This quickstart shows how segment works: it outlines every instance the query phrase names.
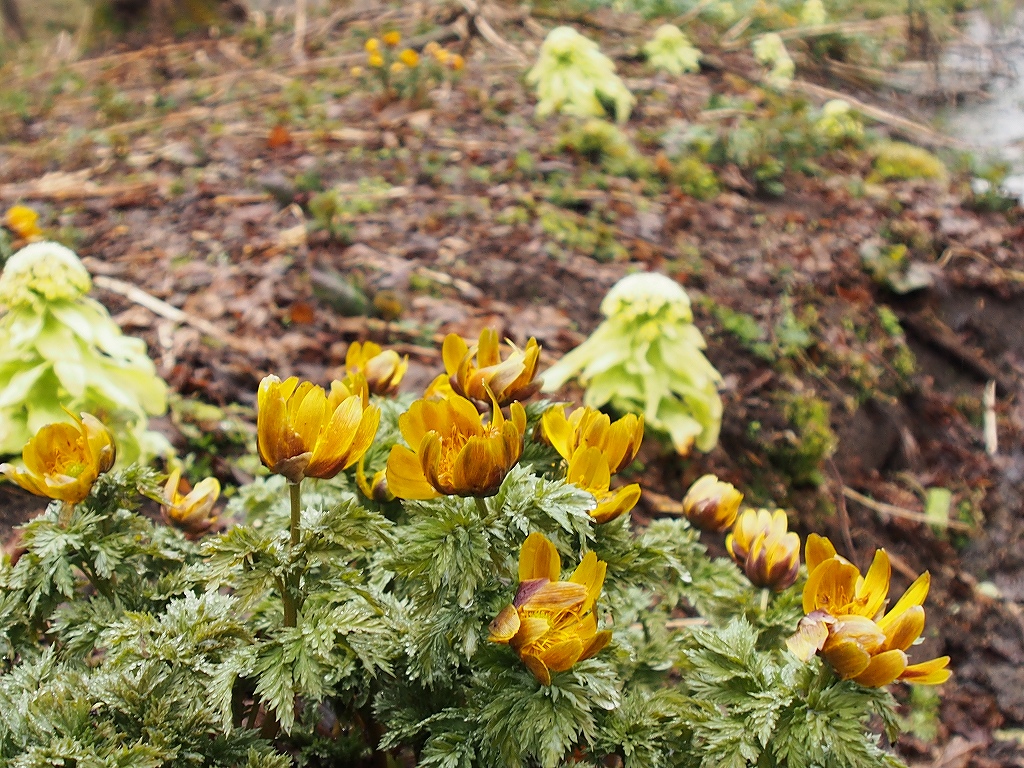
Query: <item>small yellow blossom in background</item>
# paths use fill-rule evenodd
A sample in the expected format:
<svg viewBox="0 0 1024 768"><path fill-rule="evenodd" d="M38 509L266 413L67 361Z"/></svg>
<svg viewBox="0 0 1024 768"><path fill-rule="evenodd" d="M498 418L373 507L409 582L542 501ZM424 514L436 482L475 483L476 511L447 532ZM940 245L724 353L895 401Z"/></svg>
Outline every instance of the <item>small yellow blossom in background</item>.
<svg viewBox="0 0 1024 768"><path fill-rule="evenodd" d="M381 68L384 66L385 62L382 56L378 53L374 52L369 55L367 59L367 63L369 67L376 68Z"/></svg>
<svg viewBox="0 0 1024 768"><path fill-rule="evenodd" d="M406 70L406 65L399 61L393 61L390 66L390 72L397 75L401 73Z"/></svg>
<svg viewBox="0 0 1024 768"><path fill-rule="evenodd" d="M181 530L190 538L197 538L210 529L217 522L217 517L214 513L214 507L221 491L220 483L216 478L210 477L201 481L193 488L189 489L187 482L182 480L180 468L176 468L170 474L164 488L165 503L161 505L161 513L165 522ZM185 494L181 493L181 485L185 485Z"/></svg>
<svg viewBox="0 0 1024 768"><path fill-rule="evenodd" d="M390 47L397 47L401 41L401 33L393 30L382 35L383 42Z"/></svg>
<svg viewBox="0 0 1024 768"><path fill-rule="evenodd" d="M519 588L512 604L506 606L489 625L489 640L512 648L541 684L551 685L551 672L566 671L578 662L592 657L606 646L612 636L609 630L598 631L594 607L603 585L607 564L597 559L593 550L587 553L568 581L560 581L560 558L553 544L542 534L534 532L526 539L521 548L519 561Z"/></svg>
<svg viewBox="0 0 1024 768"><path fill-rule="evenodd" d="M511 351L506 359L502 361L497 331L487 328L482 331L477 344L470 348L458 334L448 334L443 342L442 355L446 371L450 378L452 388L462 396L485 403L493 396L502 407L512 402L525 400L539 390L544 381L535 374L541 349L535 338L529 338L525 349L521 350L509 341Z"/></svg>
<svg viewBox="0 0 1024 768"><path fill-rule="evenodd" d="M423 54L432 56L436 55L437 51L442 50L442 47L435 41L430 41L424 46L423 50Z"/></svg>
<svg viewBox="0 0 1024 768"><path fill-rule="evenodd" d="M38 225L38 213L29 207L21 205L15 205L8 209L2 223L21 240L32 241L39 239L42 235L42 231Z"/></svg>
<svg viewBox="0 0 1024 768"><path fill-rule="evenodd" d="M0 473L27 491L40 496L73 504L77 504L86 498L99 475L111 470L116 457L116 449L112 434L100 421L90 414L83 413L80 418L71 414L75 423L56 423L43 426L24 447L22 454L25 470L20 470L7 463L0 464Z"/></svg>
<svg viewBox="0 0 1024 768"><path fill-rule="evenodd" d="M629 414L612 423L609 416L596 409L585 407L576 408L567 418L562 405L556 405L546 410L542 416L541 425L545 437L564 459L570 460L581 447L595 447L600 449L607 459L609 471L614 474L620 471L634 460L642 442L644 431L644 420L642 415Z"/></svg>
<svg viewBox="0 0 1024 768"><path fill-rule="evenodd" d="M350 68L350 76L357 78L362 76L364 71L362 67L358 66L354 66Z"/></svg>
<svg viewBox="0 0 1024 768"><path fill-rule="evenodd" d="M398 420L401 433L409 447L394 445L387 461L386 476L388 490L400 499L428 499L443 495L473 496L482 497L496 493L507 474L518 462L523 450L523 437L526 427L526 412L518 402L510 406L510 418L506 419L495 402L489 424L485 424L480 413L470 400L454 394L448 398L437 400L417 400Z"/></svg>
<svg viewBox="0 0 1024 768"><path fill-rule="evenodd" d="M636 483L611 491L610 487L611 474L606 456L598 447L582 447L575 452L570 460L566 476L566 481L594 495L598 506L589 513L597 524L609 522L632 510L641 497L641 487Z"/></svg>
<svg viewBox="0 0 1024 768"><path fill-rule="evenodd" d="M367 53L375 53L379 52L380 46L379 41L375 38L370 38L364 43L364 48Z"/></svg>
<svg viewBox="0 0 1024 768"><path fill-rule="evenodd" d="M439 64L444 65L451 63L452 55L447 49L438 47L438 49L432 52L432 55Z"/></svg>
<svg viewBox="0 0 1024 768"><path fill-rule="evenodd" d="M290 483L298 483L305 477L328 479L356 463L365 453L373 441L380 419L380 409L367 404L366 382L358 378L349 386L338 381L334 382L329 395L320 387L293 377L282 382L277 376L271 375L264 378L259 387L257 415L257 448L262 462L272 473L284 475Z"/></svg>
<svg viewBox="0 0 1024 768"><path fill-rule="evenodd" d="M410 68L415 68L419 63L420 58L418 53L414 49L406 48L399 53L398 57L401 62Z"/></svg>
<svg viewBox="0 0 1024 768"><path fill-rule="evenodd" d="M465 60L462 55L456 54L452 54L448 60L450 63L451 68L455 71L460 71L464 68L465 64Z"/></svg>
<svg viewBox="0 0 1024 768"><path fill-rule="evenodd" d="M369 390L373 395L392 396L396 394L400 383L408 368L408 355L402 358L393 350L385 350L379 345L373 342L353 342L346 351L345 370L347 374L362 374L366 379Z"/></svg>
<svg viewBox="0 0 1024 768"><path fill-rule="evenodd" d="M731 527L736 519L743 496L733 485L719 480L715 475L708 474L703 476L693 483L683 500L683 515L696 527L707 532L721 532Z"/></svg>
<svg viewBox="0 0 1024 768"><path fill-rule="evenodd" d="M877 550L866 576L862 576L858 568L837 553L828 539L811 533L806 543L805 554L809 575L803 594L803 606L806 616L801 621L796 634L787 641L790 651L805 661L817 652L828 661L842 679L849 679L868 687L881 687L898 680L911 683L934 685L949 679L948 655L908 666L907 650L920 637L925 625L924 601L929 589L930 577L927 571L915 580L892 609L884 614L890 583L891 567L885 550Z"/></svg>
<svg viewBox="0 0 1024 768"><path fill-rule="evenodd" d="M732 532L726 538L726 548L732 558L743 570L753 585L779 592L791 587L798 577L800 561L799 557L800 541L796 533L788 532L788 519L785 510L770 511L763 509L747 509L737 518Z"/></svg>
<svg viewBox="0 0 1024 768"><path fill-rule="evenodd" d="M422 399L427 400L442 400L456 395L451 386L450 379L447 374L441 373L426 387Z"/></svg>

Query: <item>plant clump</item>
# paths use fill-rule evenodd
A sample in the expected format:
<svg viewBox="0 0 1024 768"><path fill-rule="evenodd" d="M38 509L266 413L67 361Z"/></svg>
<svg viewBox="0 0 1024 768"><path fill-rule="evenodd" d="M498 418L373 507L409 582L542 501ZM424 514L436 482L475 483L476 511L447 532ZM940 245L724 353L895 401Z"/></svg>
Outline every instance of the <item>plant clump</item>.
<svg viewBox="0 0 1024 768"><path fill-rule="evenodd" d="M693 324L689 298L680 285L671 279L657 273L640 273L625 277L611 289L600 305L605 319L583 344L570 352L545 373L545 391L554 391L570 378L577 377L586 389L584 403L594 409L609 405L618 412L643 414L646 424L669 437L676 451L684 456L694 447L705 452L711 450L717 442L722 413L718 387L721 377L701 351L706 347L701 333Z"/></svg>
<svg viewBox="0 0 1024 768"><path fill-rule="evenodd" d="M948 177L948 171L941 160L925 149L904 142L894 141L881 142L874 149L874 171L878 178L885 180L910 180L917 179L943 181Z"/></svg>
<svg viewBox="0 0 1024 768"><path fill-rule="evenodd" d="M651 67L677 76L687 72L699 72L701 53L677 26L665 23L656 30L653 38L643 46L643 50Z"/></svg>
<svg viewBox="0 0 1024 768"><path fill-rule="evenodd" d="M0 277L0 365L0 454L15 454L43 425L65 419L65 408L93 413L120 435L121 463L129 463L171 450L165 439L146 429L149 415L160 415L166 410L167 385L157 376L142 340L124 336L103 306L86 295L91 287L91 276L75 254L63 246L50 242L37 242L26 246L9 258Z"/></svg>

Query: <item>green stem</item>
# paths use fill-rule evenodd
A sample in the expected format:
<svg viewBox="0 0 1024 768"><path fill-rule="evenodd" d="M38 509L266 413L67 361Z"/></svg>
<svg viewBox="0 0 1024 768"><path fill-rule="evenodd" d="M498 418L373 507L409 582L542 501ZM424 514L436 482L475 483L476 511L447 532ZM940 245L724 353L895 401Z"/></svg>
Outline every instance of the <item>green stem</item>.
<svg viewBox="0 0 1024 768"><path fill-rule="evenodd" d="M74 511L75 506L72 502L63 501L61 507L58 521L60 528L67 529Z"/></svg>
<svg viewBox="0 0 1024 768"><path fill-rule="evenodd" d="M299 583L298 574L293 570L286 580L282 590L282 598L284 613L284 627L297 627L297 618ZM290 522L290 549L294 549L300 542L301 488L300 483L289 483L290 503L291 507ZM290 562L291 566L294 570L294 562Z"/></svg>
<svg viewBox="0 0 1024 768"><path fill-rule="evenodd" d="M766 613L768 607L771 590L766 587L762 589L760 605L762 614Z"/></svg>
<svg viewBox="0 0 1024 768"><path fill-rule="evenodd" d="M477 496L473 496L474 500L482 518L486 520L490 517L490 512L485 498Z"/></svg>

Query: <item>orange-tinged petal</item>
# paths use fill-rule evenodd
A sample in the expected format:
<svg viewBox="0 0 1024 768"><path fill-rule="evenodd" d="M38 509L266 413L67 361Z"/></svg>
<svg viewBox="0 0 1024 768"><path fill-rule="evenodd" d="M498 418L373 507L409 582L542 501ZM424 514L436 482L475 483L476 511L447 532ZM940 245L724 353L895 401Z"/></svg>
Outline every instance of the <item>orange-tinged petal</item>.
<svg viewBox="0 0 1024 768"><path fill-rule="evenodd" d="M469 438L456 457L452 473L454 492L463 495L472 495L483 496L495 493L499 488L508 470L503 442L492 437L473 436Z"/></svg>
<svg viewBox="0 0 1024 768"><path fill-rule="evenodd" d="M541 659L535 656L524 653L521 657L524 663L539 682L543 685L550 685L551 681L549 670Z"/></svg>
<svg viewBox="0 0 1024 768"><path fill-rule="evenodd" d="M521 625L520 617L516 608L510 604L505 607L489 625L489 641L506 644L514 637L519 630Z"/></svg>
<svg viewBox="0 0 1024 768"><path fill-rule="evenodd" d="M525 540L520 550L518 577L521 582L533 579L546 578L553 582L558 581L560 574L560 559L556 548L544 535L538 532L533 532Z"/></svg>
<svg viewBox="0 0 1024 768"><path fill-rule="evenodd" d="M469 353L469 347L461 337L454 333L450 333L445 337L442 347L442 357L446 371L449 376L456 374L464 359Z"/></svg>
<svg viewBox="0 0 1024 768"><path fill-rule="evenodd" d="M556 672L565 671L578 661L583 651L583 645L578 637L569 637L560 641L541 652L540 656L549 670Z"/></svg>
<svg viewBox="0 0 1024 768"><path fill-rule="evenodd" d="M606 457L600 449L595 447L577 449L569 463L566 480L580 488L587 490L596 495L605 493L609 490L610 474Z"/></svg>
<svg viewBox="0 0 1024 768"><path fill-rule="evenodd" d="M578 660L581 661L591 658L603 649L609 642L612 636L612 632L608 630L603 630L594 634L594 636L584 648Z"/></svg>
<svg viewBox="0 0 1024 768"><path fill-rule="evenodd" d="M857 590L857 598L866 598L862 609L856 610L860 614L874 619L884 607L888 593L891 575L891 568L888 556L884 549L878 549L876 553L861 588Z"/></svg>
<svg viewBox="0 0 1024 768"><path fill-rule="evenodd" d="M906 670L907 660L905 653L901 650L891 650L879 654L872 657L867 667L860 673L852 677L854 681L867 687L882 687L893 682Z"/></svg>
<svg viewBox="0 0 1024 768"><path fill-rule="evenodd" d="M889 621L893 621L902 613L912 607L923 605L930 587L930 574L926 571L919 576L908 588L897 602L879 622L883 627L887 626Z"/></svg>
<svg viewBox="0 0 1024 768"><path fill-rule="evenodd" d="M478 342L476 354L479 368L483 368L497 365L501 362L500 351L500 343L498 335L495 329L489 327L482 330Z"/></svg>
<svg viewBox="0 0 1024 768"><path fill-rule="evenodd" d="M570 446L569 442L572 432L570 425L565 416L563 406L557 404L547 409L542 416L542 426L544 433L551 444L563 459L569 460L572 456L572 450L574 446Z"/></svg>
<svg viewBox="0 0 1024 768"><path fill-rule="evenodd" d="M836 644L827 651L823 649L821 653L832 666L842 679L846 680L861 674L868 666L871 660L871 655L852 639Z"/></svg>
<svg viewBox="0 0 1024 768"><path fill-rule="evenodd" d="M827 654L835 647L847 642L853 642L870 654L881 648L887 638L877 624L870 619L854 614L837 617L830 630L829 636L822 648L823 653Z"/></svg>
<svg viewBox="0 0 1024 768"><path fill-rule="evenodd" d="M518 652L523 651L524 656L530 651L530 647L543 638L550 631L550 624L547 618L534 616L520 616L521 621L520 628L509 642L510 646Z"/></svg>
<svg viewBox="0 0 1024 768"><path fill-rule="evenodd" d="M522 603L518 606L520 610L530 614L537 612L542 613L555 614L575 608L584 604L588 596L587 587L579 583L555 581L545 583L536 590Z"/></svg>
<svg viewBox="0 0 1024 768"><path fill-rule="evenodd" d="M443 445L441 436L436 432L427 432L417 449L416 453L419 461L421 471L427 482L438 492L448 494L454 493L454 489L446 476L442 475L443 469L441 465L441 457Z"/></svg>
<svg viewBox="0 0 1024 768"><path fill-rule="evenodd" d="M857 568L851 564L838 558L832 558L822 562L810 574L803 591L803 608L806 615L816 610L823 610L829 612L841 612L850 602L854 596L860 574Z"/></svg>
<svg viewBox="0 0 1024 768"><path fill-rule="evenodd" d="M925 685L935 685L945 683L949 678L951 673L947 666L950 660L950 656L945 656L907 666L898 679L906 682Z"/></svg>
<svg viewBox="0 0 1024 768"><path fill-rule="evenodd" d="M111 469L116 459L116 447L112 433L104 424L92 415L87 413L82 413L80 423L84 431L90 452L94 458L99 474L103 474Z"/></svg>
<svg viewBox="0 0 1024 768"><path fill-rule="evenodd" d="M815 533L812 533L808 535L805 545L805 561L810 574L823 562L830 559L836 555L836 551L830 540Z"/></svg>
<svg viewBox="0 0 1024 768"><path fill-rule="evenodd" d="M306 470L306 476L328 479L335 476L341 470L360 425L363 413L362 399L354 395L346 399L337 407L311 447L313 456ZM326 408L326 397L323 404Z"/></svg>
<svg viewBox="0 0 1024 768"><path fill-rule="evenodd" d="M423 500L435 498L441 494L426 480L418 457L412 450L400 445L394 445L391 450L386 467L386 475L388 488L397 498L415 500Z"/></svg>
<svg viewBox="0 0 1024 768"><path fill-rule="evenodd" d="M590 551L585 556L570 578L572 582L584 585L587 590L586 600L584 604L584 610L588 610L594 604L602 589L607 569L607 563L598 559L594 552Z"/></svg>
<svg viewBox="0 0 1024 768"><path fill-rule="evenodd" d="M886 621L892 613L882 619L879 624L886 637L884 650L897 649L905 651L919 638L925 627L925 610L919 605L914 605L896 615L894 619Z"/></svg>
<svg viewBox="0 0 1024 768"><path fill-rule="evenodd" d="M379 408L374 406L364 408L359 426L349 449L348 457L342 468L346 469L363 457L373 442L378 430L381 413Z"/></svg>
<svg viewBox="0 0 1024 768"><path fill-rule="evenodd" d="M642 493L641 486L637 484L632 484L618 489L611 495L600 501L597 507L590 513L597 524L603 524L611 521L632 510L640 500Z"/></svg>
<svg viewBox="0 0 1024 768"><path fill-rule="evenodd" d="M291 428L300 436L305 450L313 451L327 419L327 396L323 389L314 385L305 388L304 395L294 412Z"/></svg>
<svg viewBox="0 0 1024 768"><path fill-rule="evenodd" d="M833 617L821 611L817 611L804 617L799 621L797 631L794 635L787 639L787 649L803 662L807 662L823 647L829 636L829 627L834 621Z"/></svg>

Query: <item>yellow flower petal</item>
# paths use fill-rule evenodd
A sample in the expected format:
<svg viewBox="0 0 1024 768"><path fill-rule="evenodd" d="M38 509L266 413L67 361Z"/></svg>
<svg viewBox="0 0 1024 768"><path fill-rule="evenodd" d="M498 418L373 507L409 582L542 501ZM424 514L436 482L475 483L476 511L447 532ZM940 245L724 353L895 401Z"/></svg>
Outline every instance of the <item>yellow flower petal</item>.
<svg viewBox="0 0 1024 768"><path fill-rule="evenodd" d="M521 656L524 663L531 672L540 683L547 686L551 683L550 673L542 660L536 656L525 654Z"/></svg>
<svg viewBox="0 0 1024 768"><path fill-rule="evenodd" d="M934 685L941 684L947 681L952 673L946 668L950 660L949 655L907 666L898 679L906 682L925 685Z"/></svg>
<svg viewBox="0 0 1024 768"><path fill-rule="evenodd" d="M860 577L860 573L855 566L838 558L832 558L821 563L810 573L803 592L803 608L806 615L818 610L823 610L830 613L841 613L852 601L856 592L857 581Z"/></svg>
<svg viewBox="0 0 1024 768"><path fill-rule="evenodd" d="M862 608L856 612L871 618L875 618L884 607L890 584L891 570L889 559L884 549L878 549L876 553L861 588L857 590L858 598L866 599Z"/></svg>
<svg viewBox="0 0 1024 768"><path fill-rule="evenodd" d="M556 548L544 535L538 532L533 532L525 540L520 550L518 577L521 582L533 579L546 578L553 582L558 581L560 574L560 559Z"/></svg>
<svg viewBox="0 0 1024 768"><path fill-rule="evenodd" d="M637 484L632 484L618 489L612 494L599 501L597 507L590 513L597 524L603 524L611 521L631 511L640 500L642 493L641 486Z"/></svg>
<svg viewBox="0 0 1024 768"><path fill-rule="evenodd" d="M837 555L834 547L828 539L815 533L808 534L805 546L805 560L809 573L813 572L821 563Z"/></svg>
<svg viewBox="0 0 1024 768"><path fill-rule="evenodd" d="M469 353L469 348L465 341L457 334L451 333L446 336L442 345L442 357L446 372L450 376L455 375L458 371L464 359Z"/></svg>
<svg viewBox="0 0 1024 768"><path fill-rule="evenodd" d="M581 661L591 658L604 648L609 642L612 636L612 632L608 630L604 630L595 634L595 635L583 650L579 658L580 662Z"/></svg>
<svg viewBox="0 0 1024 768"><path fill-rule="evenodd" d="M919 638L925 627L925 611L919 604L908 608L887 621L885 621L895 614L891 613L878 622L880 628L885 634L886 638L884 650L897 649L905 651Z"/></svg>
<svg viewBox="0 0 1024 768"><path fill-rule="evenodd" d="M896 680L905 670L907 665L907 659L905 653L901 650L891 650L879 654L872 657L867 667L860 673L852 677L854 681L867 687L881 687L889 684Z"/></svg>
<svg viewBox="0 0 1024 768"><path fill-rule="evenodd" d="M412 450L400 445L394 445L390 453L386 467L386 477L389 490L398 498L414 500L423 500L435 498L441 494L426 480L418 457Z"/></svg>
<svg viewBox="0 0 1024 768"><path fill-rule="evenodd" d="M578 661L583 651L583 645L578 637L569 637L560 641L543 651L539 656L550 671L559 672L569 669Z"/></svg>
<svg viewBox="0 0 1024 768"><path fill-rule="evenodd" d="M822 650L822 654L843 680L850 679L862 673L868 666L871 660L871 655L853 640L848 640L836 644L829 650Z"/></svg>
<svg viewBox="0 0 1024 768"><path fill-rule="evenodd" d="M510 604L503 609L493 621L489 624L489 641L494 642L507 644L516 634L519 630L521 625L520 617L516 608Z"/></svg>

